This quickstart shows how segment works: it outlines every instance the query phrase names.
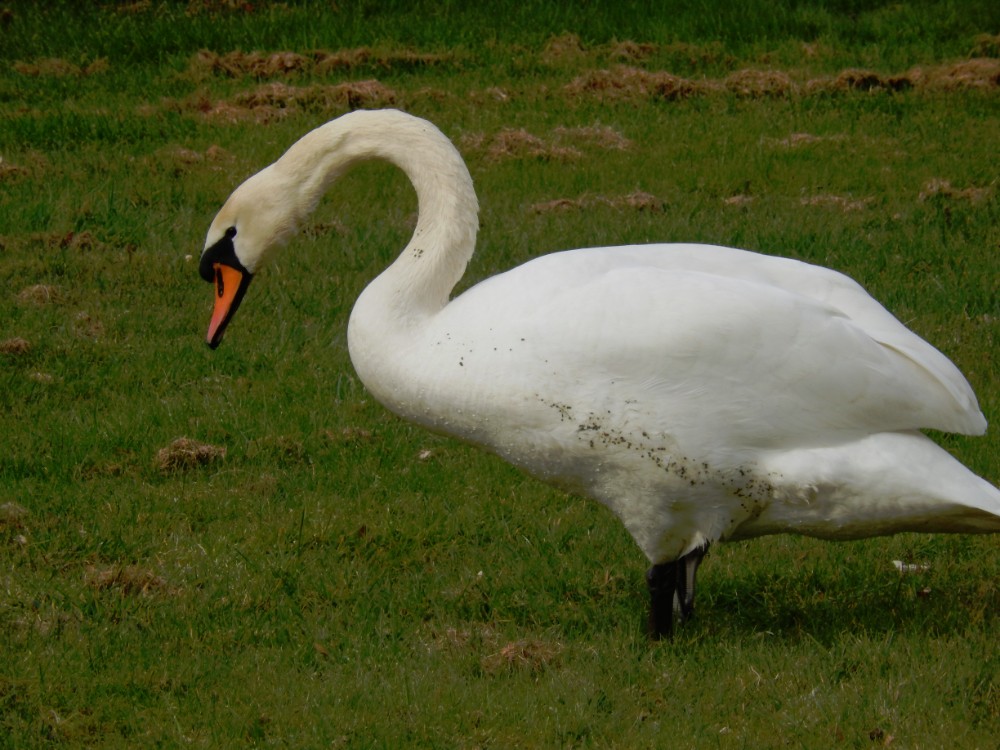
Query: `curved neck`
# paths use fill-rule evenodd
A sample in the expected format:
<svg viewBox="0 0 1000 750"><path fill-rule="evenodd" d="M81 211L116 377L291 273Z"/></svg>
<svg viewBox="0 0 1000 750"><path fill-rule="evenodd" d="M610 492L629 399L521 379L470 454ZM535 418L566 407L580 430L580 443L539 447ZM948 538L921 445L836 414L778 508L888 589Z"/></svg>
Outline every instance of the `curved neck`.
<svg viewBox="0 0 1000 750"><path fill-rule="evenodd" d="M478 223L478 206L470 174L460 155L448 138L429 122L395 110L359 110L332 121L310 132L290 148L273 166L276 172L290 177L287 183L297 192L296 204L302 214L299 220L312 211L332 181L357 162L375 158L385 159L402 169L411 181L418 199L418 220L411 240L396 261L372 283L369 290L376 291L381 305L387 306L398 322L434 313L447 304L449 294L461 277L474 250Z"/></svg>

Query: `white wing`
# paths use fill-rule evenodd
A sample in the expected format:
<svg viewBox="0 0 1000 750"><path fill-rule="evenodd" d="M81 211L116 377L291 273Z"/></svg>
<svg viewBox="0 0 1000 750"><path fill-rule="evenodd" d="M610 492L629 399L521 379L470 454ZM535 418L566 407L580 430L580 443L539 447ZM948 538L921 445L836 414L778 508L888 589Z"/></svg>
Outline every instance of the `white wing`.
<svg viewBox="0 0 1000 750"><path fill-rule="evenodd" d="M495 384L495 398L513 398L526 388L545 389L551 397L578 404L629 403L676 433L720 437L733 446L769 447L819 445L853 435L924 428L980 434L986 426L967 381L948 359L905 327L847 277L819 267L731 249L700 246L643 246L576 251L546 256L481 283L452 302L434 325L432 335L461 347L474 341L462 357L463 377L479 373Z"/></svg>

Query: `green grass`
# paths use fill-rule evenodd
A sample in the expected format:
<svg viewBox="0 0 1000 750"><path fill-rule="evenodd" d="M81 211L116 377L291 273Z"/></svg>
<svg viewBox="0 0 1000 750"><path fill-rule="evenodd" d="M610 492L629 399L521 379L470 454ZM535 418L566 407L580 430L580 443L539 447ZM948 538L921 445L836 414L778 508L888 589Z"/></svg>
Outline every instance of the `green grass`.
<svg viewBox="0 0 1000 750"><path fill-rule="evenodd" d="M994 2L842 2L648 4L597 3L571 13L564 4L364 3L181 3L0 5L0 632L0 747L793 747L996 748L1000 724L1000 547L994 537L912 535L838 545L785 536L714 548L700 574L699 616L668 643L645 639L644 559L607 510L536 483L490 456L400 422L374 402L354 376L344 344L351 302L407 241L416 202L402 175L383 165L365 165L334 186L310 227L259 280L217 353L202 344L212 302L195 266L210 219L237 183L275 158L304 131L346 110L346 104L317 97L231 119L210 112L274 81L304 89L375 78L392 92L394 104L435 121L464 150L483 205L480 245L463 286L542 253L578 246L663 240L714 242L796 257L846 271L956 362L973 383L988 420L1000 420L1000 222L995 151L1000 134L997 86L851 90L807 85L859 67L889 78L996 53L1000 12ZM364 46L377 57L330 73L222 74L197 66L196 52L333 52ZM579 77L620 64L720 85L676 100L647 95L574 94L566 88ZM981 438L935 436L978 474L1000 481L1000 432ZM487 144L504 128L525 129L551 147L573 147L578 157L490 156ZM161 471L156 453L180 435L226 449L226 456L201 466ZM556 199L617 198L640 190L664 202L659 212L593 204L583 211L545 212L531 207ZM723 84L746 69L785 71L795 88L742 96ZM558 128L610 127L631 145L609 150ZM652 45L641 59L621 61L613 50L624 40ZM929 564L924 572L899 576L892 560ZM406 62L412 51L442 56L436 64Z"/></svg>

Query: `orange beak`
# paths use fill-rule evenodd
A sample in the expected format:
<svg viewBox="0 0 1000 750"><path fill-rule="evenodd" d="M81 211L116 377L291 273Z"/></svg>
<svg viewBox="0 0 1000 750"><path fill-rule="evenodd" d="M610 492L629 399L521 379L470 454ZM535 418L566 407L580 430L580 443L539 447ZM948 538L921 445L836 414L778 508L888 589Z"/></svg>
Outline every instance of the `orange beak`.
<svg viewBox="0 0 1000 750"><path fill-rule="evenodd" d="M205 342L214 350L220 344L226 328L239 306L252 278L251 274L220 262L213 263L215 291L216 290L214 309Z"/></svg>

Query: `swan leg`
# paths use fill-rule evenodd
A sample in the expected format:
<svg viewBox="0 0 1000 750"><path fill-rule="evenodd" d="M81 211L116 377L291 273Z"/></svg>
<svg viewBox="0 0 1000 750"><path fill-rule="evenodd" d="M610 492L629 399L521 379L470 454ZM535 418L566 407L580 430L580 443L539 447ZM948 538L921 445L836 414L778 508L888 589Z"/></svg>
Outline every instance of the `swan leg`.
<svg viewBox="0 0 1000 750"><path fill-rule="evenodd" d="M708 549L708 544L704 544L676 560L653 565L647 572L647 583L650 594L650 605L649 632L653 640L671 636L673 632L673 625L675 614L678 623L683 623L693 617L696 572Z"/></svg>

